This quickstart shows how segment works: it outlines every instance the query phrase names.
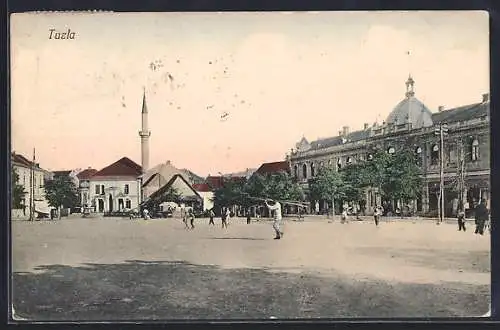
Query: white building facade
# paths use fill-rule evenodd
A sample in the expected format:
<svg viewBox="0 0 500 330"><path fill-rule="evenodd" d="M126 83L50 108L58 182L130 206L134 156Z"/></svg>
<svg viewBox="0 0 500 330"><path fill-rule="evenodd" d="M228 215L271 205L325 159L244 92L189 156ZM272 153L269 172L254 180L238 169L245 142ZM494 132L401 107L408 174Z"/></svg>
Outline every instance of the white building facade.
<svg viewBox="0 0 500 330"><path fill-rule="evenodd" d="M98 177L89 179L89 199L95 212L102 213L130 210L138 207L140 203L140 182L138 179L131 177Z"/></svg>
<svg viewBox="0 0 500 330"><path fill-rule="evenodd" d="M39 164L34 164L23 156L13 152L11 160L12 167L18 176L18 180L17 184L21 185L24 189L25 194L23 199L21 200L22 208L17 210L13 209L12 214L13 218L29 218L31 208L30 201L33 201L34 209L43 213L48 213L49 211L48 201L46 200L45 189L45 178L48 172L40 168ZM33 177L30 176L33 172Z"/></svg>
<svg viewBox="0 0 500 330"><path fill-rule="evenodd" d="M90 204L96 213L104 213L117 212L134 209L138 207L141 201L141 173L142 171L141 166L125 157L92 175L88 180L88 189Z"/></svg>

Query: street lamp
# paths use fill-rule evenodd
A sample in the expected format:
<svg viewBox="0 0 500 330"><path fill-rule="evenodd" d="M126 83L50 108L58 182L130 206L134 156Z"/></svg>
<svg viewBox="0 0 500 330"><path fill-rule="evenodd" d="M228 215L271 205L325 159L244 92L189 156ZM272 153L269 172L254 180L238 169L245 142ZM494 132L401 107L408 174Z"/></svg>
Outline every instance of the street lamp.
<svg viewBox="0 0 500 330"><path fill-rule="evenodd" d="M446 123L439 123L439 125L435 127L434 131L435 135L439 135L440 139L440 174L439 197L438 202L439 216L439 221L438 223L443 221L444 217L444 136L448 134L448 127Z"/></svg>

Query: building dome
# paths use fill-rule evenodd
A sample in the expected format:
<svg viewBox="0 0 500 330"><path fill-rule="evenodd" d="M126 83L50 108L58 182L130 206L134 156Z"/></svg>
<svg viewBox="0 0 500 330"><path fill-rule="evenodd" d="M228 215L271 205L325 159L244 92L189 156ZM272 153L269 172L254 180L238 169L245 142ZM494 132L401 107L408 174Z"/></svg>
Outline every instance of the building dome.
<svg viewBox="0 0 500 330"><path fill-rule="evenodd" d="M432 126L433 124L431 111L419 100L415 97L413 88L414 84L414 81L410 75L407 82L406 81L407 91L404 99L396 105L396 106L386 119L386 124L394 124L394 125L411 123L413 129Z"/></svg>

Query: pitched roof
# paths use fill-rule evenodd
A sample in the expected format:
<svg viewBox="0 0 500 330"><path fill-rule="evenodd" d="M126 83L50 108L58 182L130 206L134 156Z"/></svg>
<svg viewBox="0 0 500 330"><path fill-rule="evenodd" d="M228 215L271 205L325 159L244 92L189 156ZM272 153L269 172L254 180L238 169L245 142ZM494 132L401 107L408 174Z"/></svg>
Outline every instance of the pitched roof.
<svg viewBox="0 0 500 330"><path fill-rule="evenodd" d="M257 169L256 173L263 175L281 172L283 171L288 172L290 171L289 164L287 161L281 161L277 162L264 163Z"/></svg>
<svg viewBox="0 0 500 330"><path fill-rule="evenodd" d="M54 177L63 176L68 176L70 175L72 171L70 170L62 170L58 171L53 171Z"/></svg>
<svg viewBox="0 0 500 330"><path fill-rule="evenodd" d="M142 170L141 166L136 163L128 158L124 157L114 163L102 169L94 174L93 177L114 176L131 176L136 177L142 174Z"/></svg>
<svg viewBox="0 0 500 330"><path fill-rule="evenodd" d="M163 182L168 182L175 174L185 175L185 173L171 164L169 160L165 163L161 163L146 171L143 178L143 186L148 185L155 177L160 176Z"/></svg>
<svg viewBox="0 0 500 330"><path fill-rule="evenodd" d="M198 193L182 175L178 174L176 174L163 186L152 194L149 197L145 202L146 203L153 200L161 199L161 198L172 186L174 182L178 179L182 180L190 189L193 193L193 195L197 197L196 198L201 200L202 198Z"/></svg>
<svg viewBox="0 0 500 330"><path fill-rule="evenodd" d="M490 102L486 102L482 103L477 103L458 107L446 110L440 111L442 112L433 113L432 118L434 125L438 123L443 122L449 123L454 122L464 121L485 116L489 114L490 110Z"/></svg>
<svg viewBox="0 0 500 330"><path fill-rule="evenodd" d="M81 180L87 180L91 178L94 174L98 172L97 170L92 168L87 168L89 169L86 169L77 174L78 179Z"/></svg>
<svg viewBox="0 0 500 330"><path fill-rule="evenodd" d="M205 181L204 178L196 174L190 170L188 169L180 169L182 170L179 170L183 172L185 177L191 184L198 183L202 183Z"/></svg>
<svg viewBox="0 0 500 330"><path fill-rule="evenodd" d="M211 192L212 190L208 184L207 183L203 183L201 184L193 184L193 187L196 191L201 192Z"/></svg>
<svg viewBox="0 0 500 330"><path fill-rule="evenodd" d="M25 157L19 154L16 154L14 151L11 156L11 162L16 164L19 165L29 167L33 166L33 162L29 160ZM41 169L38 164L34 164L37 169Z"/></svg>

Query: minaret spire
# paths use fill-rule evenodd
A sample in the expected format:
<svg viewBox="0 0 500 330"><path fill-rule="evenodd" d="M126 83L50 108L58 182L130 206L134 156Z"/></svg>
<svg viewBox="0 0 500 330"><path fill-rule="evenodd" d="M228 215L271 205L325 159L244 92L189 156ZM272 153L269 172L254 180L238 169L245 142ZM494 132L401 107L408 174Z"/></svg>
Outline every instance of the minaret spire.
<svg viewBox="0 0 500 330"><path fill-rule="evenodd" d="M148 111L146 101L145 87L143 87L143 92L142 117L142 122L141 131L139 131L139 135L141 139L141 150L142 172L145 173L149 168L149 139L151 135L148 126Z"/></svg>

